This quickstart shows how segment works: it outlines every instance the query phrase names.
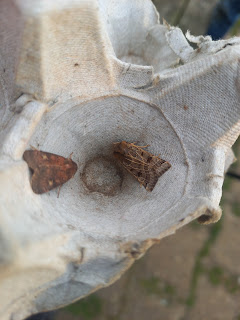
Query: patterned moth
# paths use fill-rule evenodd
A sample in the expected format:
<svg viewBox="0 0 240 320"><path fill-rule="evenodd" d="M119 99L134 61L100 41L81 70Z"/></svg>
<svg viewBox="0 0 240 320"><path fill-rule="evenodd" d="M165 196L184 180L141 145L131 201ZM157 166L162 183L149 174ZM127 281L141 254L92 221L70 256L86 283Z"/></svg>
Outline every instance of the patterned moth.
<svg viewBox="0 0 240 320"><path fill-rule="evenodd" d="M138 146L133 143L122 141L123 142L114 143L114 155L117 160L122 164L125 169L139 181L140 185L143 185L146 189L146 190L151 192L154 188L160 176L164 174L171 166L171 164L157 156L155 156L142 148L148 147L146 146L142 147Z"/></svg>
<svg viewBox="0 0 240 320"><path fill-rule="evenodd" d="M77 170L77 164L71 160L71 157L67 158L54 154L47 152L42 151L35 149L37 150L26 150L23 155L23 158L27 163L29 167L33 172L31 180L31 186L34 193L38 194L42 194L47 192L63 184L69 180L73 177Z"/></svg>

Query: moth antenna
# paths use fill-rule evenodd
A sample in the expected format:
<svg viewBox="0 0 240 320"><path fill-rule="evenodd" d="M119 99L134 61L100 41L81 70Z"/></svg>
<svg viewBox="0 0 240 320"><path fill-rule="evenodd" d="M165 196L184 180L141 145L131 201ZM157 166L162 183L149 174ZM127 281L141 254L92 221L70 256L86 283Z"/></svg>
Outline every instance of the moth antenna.
<svg viewBox="0 0 240 320"><path fill-rule="evenodd" d="M144 146L139 146L134 144L134 143L130 143L134 145L134 147L141 149L142 148L146 148L150 146L149 144Z"/></svg>
<svg viewBox="0 0 240 320"><path fill-rule="evenodd" d="M129 157L125 157L133 163L139 164L139 163L144 165L147 164L143 161L136 159L138 160L131 160L133 159Z"/></svg>
<svg viewBox="0 0 240 320"><path fill-rule="evenodd" d="M38 151L40 150L35 147L31 145L30 144L31 149Z"/></svg>
<svg viewBox="0 0 240 320"><path fill-rule="evenodd" d="M72 160L72 158L73 152L69 155L68 159L71 160Z"/></svg>
<svg viewBox="0 0 240 320"><path fill-rule="evenodd" d="M60 185L58 191L57 198L59 198L59 196L62 185Z"/></svg>

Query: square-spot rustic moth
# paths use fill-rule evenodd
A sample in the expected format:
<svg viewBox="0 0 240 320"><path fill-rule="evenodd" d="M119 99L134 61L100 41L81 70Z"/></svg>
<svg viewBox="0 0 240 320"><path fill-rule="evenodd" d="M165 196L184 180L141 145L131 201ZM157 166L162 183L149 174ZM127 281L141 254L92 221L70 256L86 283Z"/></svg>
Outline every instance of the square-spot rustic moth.
<svg viewBox="0 0 240 320"><path fill-rule="evenodd" d="M54 154L37 150L26 150L23 155L23 158L27 163L29 167L33 172L31 179L31 186L34 193L39 194L45 193L63 184L73 177L77 170L77 164L70 159L72 158L65 158L61 156Z"/></svg>

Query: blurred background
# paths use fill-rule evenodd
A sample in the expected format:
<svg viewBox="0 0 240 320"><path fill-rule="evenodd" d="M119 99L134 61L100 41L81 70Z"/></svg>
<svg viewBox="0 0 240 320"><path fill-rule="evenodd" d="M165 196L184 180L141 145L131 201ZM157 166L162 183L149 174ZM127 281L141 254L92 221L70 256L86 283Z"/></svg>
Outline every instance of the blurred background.
<svg viewBox="0 0 240 320"><path fill-rule="evenodd" d="M240 180L235 177L226 176L224 184L221 205L224 214L218 223L208 226L202 226L195 222L189 224L151 248L144 257L137 261L118 281L108 288L102 289L80 301L39 319L70 320L184 320L198 320L202 319L217 320L240 320ZM227 1L209 0L153 0L155 5L160 13L161 21L163 17L170 25L179 26L185 33L188 29L194 35L211 34L214 39L225 38L240 34L240 0ZM240 161L238 160L231 166L230 171L240 175ZM235 155L239 160L240 154L240 138L234 146Z"/></svg>

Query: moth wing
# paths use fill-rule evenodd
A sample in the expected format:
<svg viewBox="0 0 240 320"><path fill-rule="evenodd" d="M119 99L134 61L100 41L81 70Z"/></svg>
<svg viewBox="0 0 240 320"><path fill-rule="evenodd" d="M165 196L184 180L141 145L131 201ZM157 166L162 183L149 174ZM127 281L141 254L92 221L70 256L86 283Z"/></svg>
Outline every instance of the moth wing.
<svg viewBox="0 0 240 320"><path fill-rule="evenodd" d="M39 159L38 161L39 155L39 151L35 150L26 150L23 155L23 158L27 163L30 168L34 170L38 165Z"/></svg>
<svg viewBox="0 0 240 320"><path fill-rule="evenodd" d="M133 144L129 144L129 156L135 159L140 161L145 164L150 168L156 168L162 165L166 161L157 156L155 156L152 154Z"/></svg>
<svg viewBox="0 0 240 320"><path fill-rule="evenodd" d="M171 168L171 164L168 162L156 156L153 156L152 160L151 165L150 167L154 169L155 172L158 177L158 178L164 174L167 170Z"/></svg>
<svg viewBox="0 0 240 320"><path fill-rule="evenodd" d="M135 159L125 156L127 157L121 157L121 160L120 160L125 169L133 176L138 180L140 184L144 186L146 188L148 177L149 179L148 168L146 164L145 164L141 161L135 158Z"/></svg>
<svg viewBox="0 0 240 320"><path fill-rule="evenodd" d="M160 176L157 176L155 171L153 170L149 170L148 174L147 175L147 179L145 181L144 188L145 186L146 190L151 192L154 188L158 181L159 177Z"/></svg>
<svg viewBox="0 0 240 320"><path fill-rule="evenodd" d="M151 155L148 152L135 145L131 143L129 143L128 146L128 155L126 156L129 156L135 159L143 162L147 162L148 155Z"/></svg>
<svg viewBox="0 0 240 320"><path fill-rule="evenodd" d="M47 166L43 166L37 167L34 171L31 181L32 190L37 194L41 194L49 191L65 183L73 177L77 170L77 165L72 160L73 164L74 165L66 167L62 166L62 167L57 165L49 167Z"/></svg>
<svg viewBox="0 0 240 320"><path fill-rule="evenodd" d="M137 163L137 160L134 164L132 163L130 164L126 161L122 162L123 165L126 170L132 175L140 182L138 178L143 176L138 174L142 172L142 165L141 163Z"/></svg>
<svg viewBox="0 0 240 320"><path fill-rule="evenodd" d="M140 184L144 186L147 190L148 191L152 191L155 186L157 182L159 177L157 175L154 169L150 169L143 168L146 166L143 166L140 162L141 167L142 168L138 169L132 166L127 166L129 165L123 164L123 165L127 171L137 179Z"/></svg>
<svg viewBox="0 0 240 320"><path fill-rule="evenodd" d="M63 166L67 163L72 164L70 163L75 163L70 159L68 159L64 157L54 154L37 150L26 150L23 155L23 158L27 163L30 168L34 170L36 168L40 166L54 166L58 165L59 166Z"/></svg>
<svg viewBox="0 0 240 320"><path fill-rule="evenodd" d="M128 172L138 180L140 184L144 186L148 191L152 191L156 184L160 176L164 174L171 166L168 162L164 160L157 156L155 156L132 143L129 143L124 141L116 144L115 149L114 155L121 163Z"/></svg>
<svg viewBox="0 0 240 320"><path fill-rule="evenodd" d="M171 166L168 162L157 157L156 157L154 165L150 165L146 163L137 159L133 159L128 157L124 157L121 161L126 170L138 180L140 184L144 186L145 187L147 191L152 191L154 188L160 176L162 176Z"/></svg>

